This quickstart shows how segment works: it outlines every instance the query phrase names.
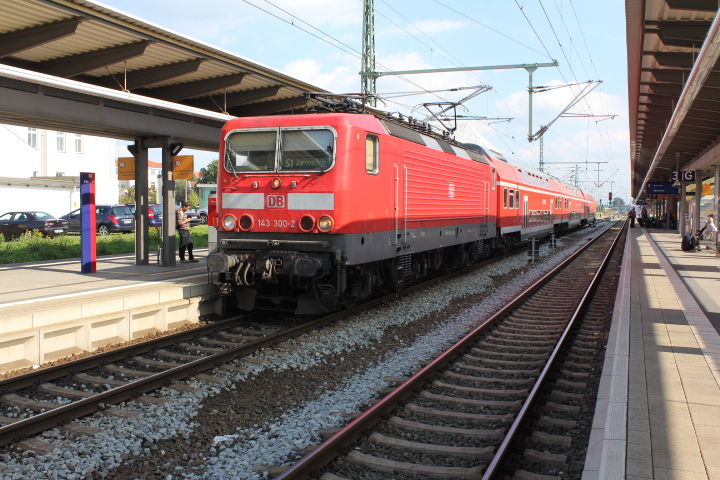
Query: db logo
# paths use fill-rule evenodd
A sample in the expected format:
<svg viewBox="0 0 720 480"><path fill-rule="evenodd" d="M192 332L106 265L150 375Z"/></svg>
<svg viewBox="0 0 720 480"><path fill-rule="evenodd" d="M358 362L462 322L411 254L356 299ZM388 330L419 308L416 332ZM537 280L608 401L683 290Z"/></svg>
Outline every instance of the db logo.
<svg viewBox="0 0 720 480"><path fill-rule="evenodd" d="M286 209L286 196L283 194L278 194L274 195L266 195L265 204L266 208L282 209Z"/></svg>

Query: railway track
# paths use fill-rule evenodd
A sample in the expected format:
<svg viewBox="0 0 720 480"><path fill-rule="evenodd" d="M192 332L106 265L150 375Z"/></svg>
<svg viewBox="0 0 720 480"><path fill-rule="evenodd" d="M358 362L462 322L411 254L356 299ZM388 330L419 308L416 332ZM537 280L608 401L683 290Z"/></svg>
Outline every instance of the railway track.
<svg viewBox="0 0 720 480"><path fill-rule="evenodd" d="M80 359L0 381L0 446L5 446L99 410L107 410L109 414L124 415L121 410L109 407L134 398L145 403L162 403L163 399L150 393L165 386L178 389L188 388L175 382L192 377L211 383L220 383L223 379L201 374L216 367L232 372L242 373L246 370L233 362L238 359L246 359L260 350L273 347L292 348L292 343L302 341L311 332L365 309L387 302L500 260L502 256L423 283L372 301L355 308L299 324L297 319L273 326L263 322L254 322L256 314L231 318L143 343L129 346Z"/></svg>
<svg viewBox="0 0 720 480"><path fill-rule="evenodd" d="M506 475L512 467L503 466L537 400L554 368L568 338L574 339L573 351L563 359L560 377L554 381L555 390L543 408L546 413L537 423L541 426L533 441L561 446L568 441L562 433L576 420L561 417L566 414L572 417L578 413L577 403L583 392L586 363L598 344L597 325L583 324L578 333L572 333L590 302L622 231L621 225L617 225L588 245L534 285L409 379L398 381L401 385L321 445L279 475L280 480L312 478L327 480L348 479L352 480L454 478L495 478L502 470ZM562 455L528 448L519 453L527 464L560 462ZM526 471L515 478L532 478Z"/></svg>

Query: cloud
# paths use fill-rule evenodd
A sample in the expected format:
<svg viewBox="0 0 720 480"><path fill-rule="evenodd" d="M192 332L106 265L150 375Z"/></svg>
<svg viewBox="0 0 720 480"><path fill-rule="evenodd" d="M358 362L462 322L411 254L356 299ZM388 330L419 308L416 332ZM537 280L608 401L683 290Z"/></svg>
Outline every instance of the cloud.
<svg viewBox="0 0 720 480"><path fill-rule="evenodd" d="M341 93L348 93L359 92L360 88L360 78L357 72L359 71L359 61L354 67L349 64L337 66L331 72L323 72L323 65L316 59L305 58L293 61L284 67L284 72L303 81L334 92Z"/></svg>

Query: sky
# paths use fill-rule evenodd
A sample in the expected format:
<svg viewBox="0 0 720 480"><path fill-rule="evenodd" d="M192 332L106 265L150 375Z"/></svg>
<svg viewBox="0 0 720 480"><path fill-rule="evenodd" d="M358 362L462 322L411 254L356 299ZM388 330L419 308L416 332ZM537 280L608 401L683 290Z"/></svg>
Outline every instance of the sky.
<svg viewBox="0 0 720 480"><path fill-rule="evenodd" d="M584 88L592 91L553 123L543 136L545 171L569 183L575 183L607 203L608 192L630 203L630 184L625 17L624 1L548 0L375 0L375 35L377 71L392 71L559 62L559 67L538 68L533 75L533 87L556 87L533 95L532 134L555 119ZM106 0L104 4L280 71L311 84L338 93L360 92L363 0ZM458 115L490 118L495 120L468 120L466 127L480 133L501 153L535 168L539 166L540 141L529 142L528 73L523 68L381 77L376 86L383 101L377 106L423 119L429 114L422 103L459 101L484 84L493 88L463 103L457 110ZM195 154L197 170L219 156L215 153L183 150L183 154ZM126 142L118 142L118 152L124 157ZM594 85L582 82L602 81Z"/></svg>

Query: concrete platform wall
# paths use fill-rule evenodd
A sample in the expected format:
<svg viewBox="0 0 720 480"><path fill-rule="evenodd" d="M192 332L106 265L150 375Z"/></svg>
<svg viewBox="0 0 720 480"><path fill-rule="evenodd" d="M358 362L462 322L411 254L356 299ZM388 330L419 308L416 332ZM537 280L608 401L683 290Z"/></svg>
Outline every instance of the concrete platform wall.
<svg viewBox="0 0 720 480"><path fill-rule="evenodd" d="M145 286L24 302L0 308L0 373L50 362L75 354L94 351L111 344L127 342L150 334L174 329L188 323L197 323L202 315L213 313L222 313L222 299L214 286L203 284L176 285L170 284L158 284L149 289Z"/></svg>

